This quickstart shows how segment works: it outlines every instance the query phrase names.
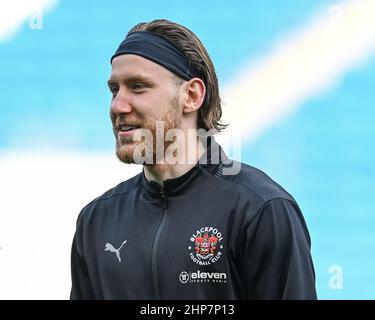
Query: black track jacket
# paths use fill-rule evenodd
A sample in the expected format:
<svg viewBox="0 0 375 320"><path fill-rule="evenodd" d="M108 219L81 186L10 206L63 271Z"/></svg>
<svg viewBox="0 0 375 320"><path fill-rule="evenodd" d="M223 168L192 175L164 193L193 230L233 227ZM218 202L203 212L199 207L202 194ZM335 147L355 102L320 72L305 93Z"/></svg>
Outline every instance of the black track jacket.
<svg viewBox="0 0 375 320"><path fill-rule="evenodd" d="M314 267L310 253L310 236L300 209L293 197L263 172L246 164L233 162L241 166L239 174L225 174L228 158L213 138L204 156L207 160L206 164L199 163L181 177L164 181L163 186L147 180L143 172L113 188L91 202L80 213L72 246L71 263L72 280L71 299L316 299Z"/></svg>

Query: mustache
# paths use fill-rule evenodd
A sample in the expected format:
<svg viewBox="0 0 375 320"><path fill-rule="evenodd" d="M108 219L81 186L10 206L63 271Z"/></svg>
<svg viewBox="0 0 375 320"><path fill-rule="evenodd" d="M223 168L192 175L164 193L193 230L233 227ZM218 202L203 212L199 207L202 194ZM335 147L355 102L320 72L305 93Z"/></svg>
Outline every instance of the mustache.
<svg viewBox="0 0 375 320"><path fill-rule="evenodd" d="M121 125L126 125L140 127L142 126L143 122L139 120L133 119L127 119L129 118L121 114L117 115L111 112L110 113L110 117L112 124L113 128L117 128Z"/></svg>
<svg viewBox="0 0 375 320"><path fill-rule="evenodd" d="M144 122L136 120L126 120L122 118L117 118L113 120L112 121L112 125L114 129L115 130L119 130L120 126L126 125L128 126L132 126L140 128L144 126Z"/></svg>

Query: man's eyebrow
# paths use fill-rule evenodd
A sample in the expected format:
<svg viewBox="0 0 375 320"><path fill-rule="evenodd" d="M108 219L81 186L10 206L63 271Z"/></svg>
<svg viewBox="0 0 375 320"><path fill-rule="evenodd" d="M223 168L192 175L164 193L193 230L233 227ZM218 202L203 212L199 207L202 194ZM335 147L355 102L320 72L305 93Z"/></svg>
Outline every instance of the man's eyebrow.
<svg viewBox="0 0 375 320"><path fill-rule="evenodd" d="M122 82L126 83L143 82L151 83L153 82L152 79L146 76L140 75L133 75L131 76L122 78L121 81ZM107 81L108 86L117 85L118 83L117 81L111 78Z"/></svg>

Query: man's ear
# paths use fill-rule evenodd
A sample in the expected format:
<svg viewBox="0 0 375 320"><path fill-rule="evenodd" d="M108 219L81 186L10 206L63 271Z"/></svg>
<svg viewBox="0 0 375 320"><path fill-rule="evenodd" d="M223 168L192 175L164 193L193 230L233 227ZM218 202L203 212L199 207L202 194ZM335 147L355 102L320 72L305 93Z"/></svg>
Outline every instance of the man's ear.
<svg viewBox="0 0 375 320"><path fill-rule="evenodd" d="M197 110L200 108L204 101L205 96L206 92L206 88L204 82L199 78L193 78L187 82L185 87L187 96L187 98L184 104L183 108L183 112L184 114L188 114Z"/></svg>

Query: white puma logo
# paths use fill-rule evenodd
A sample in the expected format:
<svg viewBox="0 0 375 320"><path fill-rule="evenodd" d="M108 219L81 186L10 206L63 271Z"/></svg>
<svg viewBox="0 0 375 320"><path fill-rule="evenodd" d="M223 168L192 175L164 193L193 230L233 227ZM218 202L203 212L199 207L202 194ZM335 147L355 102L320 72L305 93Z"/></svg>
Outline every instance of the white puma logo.
<svg viewBox="0 0 375 320"><path fill-rule="evenodd" d="M127 241L128 240L125 240L118 249L114 248L112 244L108 243L106 243L104 251L108 251L113 252L115 253L120 263L121 263L120 251L122 247Z"/></svg>

